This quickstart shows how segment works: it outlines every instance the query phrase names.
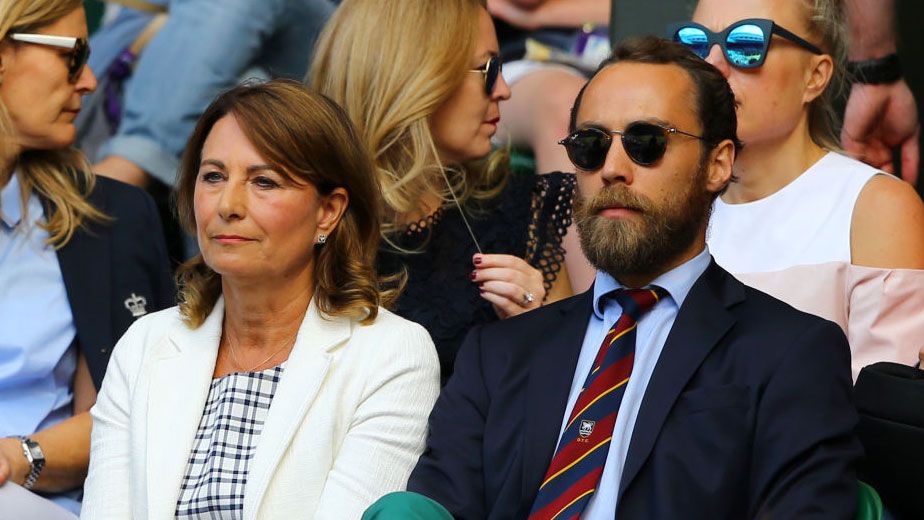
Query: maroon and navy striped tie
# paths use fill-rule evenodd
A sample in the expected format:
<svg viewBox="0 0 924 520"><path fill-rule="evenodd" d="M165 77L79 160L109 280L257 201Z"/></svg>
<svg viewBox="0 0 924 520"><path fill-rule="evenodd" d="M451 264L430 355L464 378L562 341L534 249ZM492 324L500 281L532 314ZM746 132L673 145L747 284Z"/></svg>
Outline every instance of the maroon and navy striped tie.
<svg viewBox="0 0 924 520"><path fill-rule="evenodd" d="M578 397L532 508L529 520L578 519L598 486L606 460L618 412L634 363L637 321L653 308L664 292L660 287L650 288L617 291L611 295L622 307L623 313L604 338L581 392Z"/></svg>

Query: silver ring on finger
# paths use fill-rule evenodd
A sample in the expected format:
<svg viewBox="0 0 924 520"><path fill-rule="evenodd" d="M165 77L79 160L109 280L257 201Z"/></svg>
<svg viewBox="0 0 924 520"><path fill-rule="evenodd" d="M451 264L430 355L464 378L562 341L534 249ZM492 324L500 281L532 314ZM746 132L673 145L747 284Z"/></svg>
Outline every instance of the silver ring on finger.
<svg viewBox="0 0 924 520"><path fill-rule="evenodd" d="M532 293L527 291L523 294L522 301L522 306L527 306L535 301L535 297Z"/></svg>

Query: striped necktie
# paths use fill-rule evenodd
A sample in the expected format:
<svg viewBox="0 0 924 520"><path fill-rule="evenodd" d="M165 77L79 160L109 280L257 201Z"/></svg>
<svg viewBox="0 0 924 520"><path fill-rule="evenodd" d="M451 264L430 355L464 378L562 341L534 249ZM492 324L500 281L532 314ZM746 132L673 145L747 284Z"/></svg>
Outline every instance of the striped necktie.
<svg viewBox="0 0 924 520"><path fill-rule="evenodd" d="M604 338L581 392L578 397L532 508L529 520L578 519L595 491L604 468L619 408L633 367L635 349L637 321L646 313L651 310L665 292L658 286L643 289L619 290L610 295L621 305L623 313Z"/></svg>

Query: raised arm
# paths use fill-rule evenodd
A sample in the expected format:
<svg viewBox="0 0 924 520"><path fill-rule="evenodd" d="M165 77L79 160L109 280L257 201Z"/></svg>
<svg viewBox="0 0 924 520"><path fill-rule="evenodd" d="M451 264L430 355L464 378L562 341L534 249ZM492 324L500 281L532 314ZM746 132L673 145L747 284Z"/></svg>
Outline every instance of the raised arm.
<svg viewBox="0 0 924 520"><path fill-rule="evenodd" d="M892 149L901 148L901 170L903 178L913 184L917 181L920 154L919 149L920 127L915 101L905 80L900 78L896 81L878 84L853 83L845 113L842 135L842 144L846 150L860 159L884 171L895 172L896 168L892 163ZM846 4L850 34L849 59L854 62L883 58L896 53L896 8L894 0L848 0Z"/></svg>

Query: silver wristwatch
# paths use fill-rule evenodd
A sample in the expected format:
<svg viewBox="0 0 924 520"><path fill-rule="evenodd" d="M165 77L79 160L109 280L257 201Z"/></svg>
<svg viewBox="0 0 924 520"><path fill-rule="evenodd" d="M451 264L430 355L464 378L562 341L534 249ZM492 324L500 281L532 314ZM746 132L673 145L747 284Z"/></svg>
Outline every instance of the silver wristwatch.
<svg viewBox="0 0 924 520"><path fill-rule="evenodd" d="M30 438L23 436L18 436L22 446L23 453L30 465L30 471L25 480L23 486L26 489L31 489L35 483L45 465L45 456L39 444Z"/></svg>

